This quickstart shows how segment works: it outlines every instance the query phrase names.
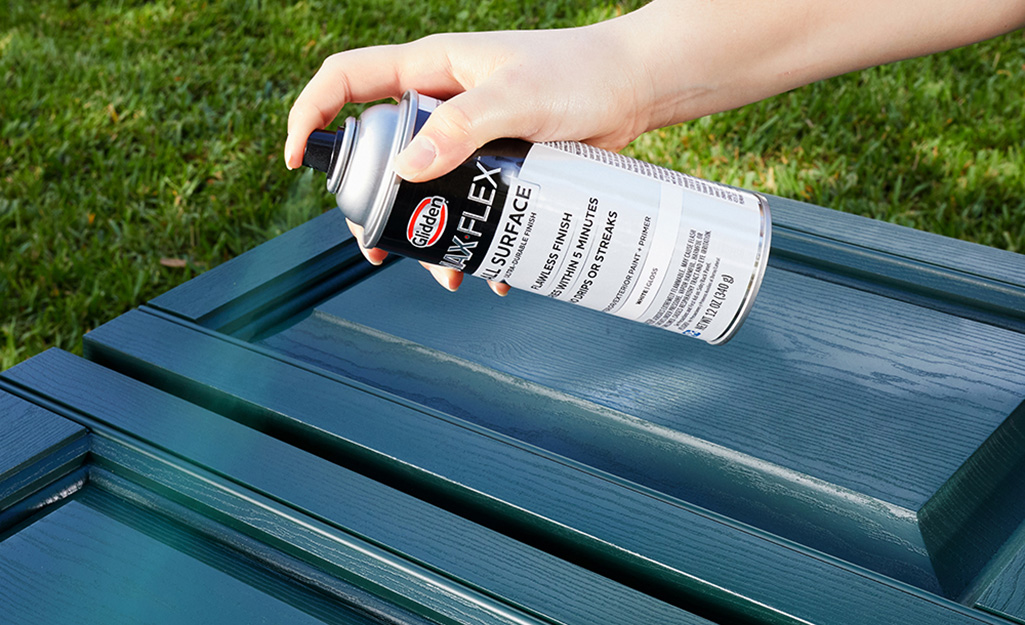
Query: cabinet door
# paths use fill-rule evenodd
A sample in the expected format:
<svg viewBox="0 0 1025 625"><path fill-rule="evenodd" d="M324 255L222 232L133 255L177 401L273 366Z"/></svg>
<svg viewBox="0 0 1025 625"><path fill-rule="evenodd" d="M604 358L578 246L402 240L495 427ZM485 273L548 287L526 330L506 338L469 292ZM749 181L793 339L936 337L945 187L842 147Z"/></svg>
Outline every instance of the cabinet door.
<svg viewBox="0 0 1025 625"><path fill-rule="evenodd" d="M77 624L319 622L362 624L383 622L371 614L294 581L254 557L210 535L211 523L191 527L175 517L175 505L95 466L103 460L88 456L93 439L84 427L9 394L0 392L0 571L0 613L4 624Z"/></svg>
<svg viewBox="0 0 1025 625"><path fill-rule="evenodd" d="M309 573L308 565L194 511L197 506L182 506L187 489L199 487L183 466L164 456L165 474L152 470L133 475L130 464L142 469L144 456L153 463L161 454L136 441L92 433L83 426L6 392L0 392L0 619L9 624L272 623L421 623L428 622L339 579L323 579ZM53 370L50 374L76 385L72 377Z"/></svg>
<svg viewBox="0 0 1025 625"><path fill-rule="evenodd" d="M139 437L192 472L200 469L284 508L258 531L237 514L180 494L187 488L149 485L157 465L105 472L144 486L189 510L355 587L427 619L464 621L458 610L472 605L490 618L537 618L566 623L628 622L993 623L1025 618L1025 602L1018 591L1025 512L1025 261L1023 257L773 198L774 246L759 300L737 338L720 347L521 292L499 300L481 283L468 279L457 295L440 290L413 262L397 261L375 269L363 262L338 213L330 212L86 335L86 362L54 351L5 373L8 384L77 411L105 451L122 438ZM343 529L435 582L427 592L389 586L363 569L332 568L299 546L307 535L298 530L281 537L293 510L311 527ZM133 410L108 398L147 397ZM97 383L117 389L96 398ZM61 381L71 370L80 387Z"/></svg>
<svg viewBox="0 0 1025 625"><path fill-rule="evenodd" d="M22 398L0 392L0 445L7 463L0 468L0 611L2 623L399 623L500 624L659 622L683 625L708 625L706 620L452 514L325 459L123 375L58 350L51 350L4 373L0 384ZM39 406L66 414L73 422Z"/></svg>

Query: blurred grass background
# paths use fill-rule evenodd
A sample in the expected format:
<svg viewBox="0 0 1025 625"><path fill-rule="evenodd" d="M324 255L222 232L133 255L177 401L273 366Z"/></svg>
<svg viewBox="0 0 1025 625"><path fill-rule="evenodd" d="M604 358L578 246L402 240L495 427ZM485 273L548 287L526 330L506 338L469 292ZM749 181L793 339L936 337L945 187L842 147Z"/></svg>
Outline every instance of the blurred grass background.
<svg viewBox="0 0 1025 625"><path fill-rule="evenodd" d="M606 18L637 5L561 0L539 4L492 0L411 3L392 0L341 0L334 2L55 2L42 0L0 3L0 365L2 370L53 345L79 353L82 333L334 206L318 177L285 169L280 156L289 105L328 54L350 47L406 41L437 31L573 26ZM629 154L696 175L1014 251L1025 252L1025 35L1020 31L976 46L831 79L760 103L646 135L627 148Z"/></svg>

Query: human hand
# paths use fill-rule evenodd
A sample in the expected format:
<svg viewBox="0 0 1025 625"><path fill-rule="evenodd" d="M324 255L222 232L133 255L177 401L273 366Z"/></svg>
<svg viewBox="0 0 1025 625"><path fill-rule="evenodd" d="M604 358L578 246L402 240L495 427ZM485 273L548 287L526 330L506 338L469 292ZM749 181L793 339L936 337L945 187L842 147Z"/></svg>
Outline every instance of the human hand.
<svg viewBox="0 0 1025 625"><path fill-rule="evenodd" d="M608 24L564 30L458 34L433 36L409 44L350 50L329 57L298 98L290 113L285 159L289 169L301 165L305 141L312 130L326 126L347 102L362 102L399 96L409 88L447 101L440 105L411 143L394 161L397 175L414 182L429 180L453 169L487 141L505 136L532 140L573 139L619 150L652 124L647 96L652 92L629 59L619 33ZM430 265L431 274L445 287L455 291L463 275L453 270ZM376 265L387 255L383 250L364 249L365 256ZM502 295L509 289L506 285L491 284ZM362 238L359 229L350 224L359 242Z"/></svg>
<svg viewBox="0 0 1025 625"><path fill-rule="evenodd" d="M986 11L959 0L913 0L898 6L887 0L867 0L857 3L823 3L816 0L796 0L792 3L683 0L654 0L641 9L605 22L573 29L434 35L411 43L351 50L330 56L296 100L289 116L284 158L289 169L300 166L307 136L332 121L346 103L399 97L408 88L444 100L411 143L394 161L397 175L417 183L447 173L489 140L506 137L534 140L576 140L617 151L645 131L750 103L808 83L852 70L971 43L1025 25L1025 3L1021 0L987 0ZM434 266L431 273L447 288L455 290L463 275ZM379 263L387 253L379 250L364 250L368 260ZM509 287L492 285L500 293Z"/></svg>

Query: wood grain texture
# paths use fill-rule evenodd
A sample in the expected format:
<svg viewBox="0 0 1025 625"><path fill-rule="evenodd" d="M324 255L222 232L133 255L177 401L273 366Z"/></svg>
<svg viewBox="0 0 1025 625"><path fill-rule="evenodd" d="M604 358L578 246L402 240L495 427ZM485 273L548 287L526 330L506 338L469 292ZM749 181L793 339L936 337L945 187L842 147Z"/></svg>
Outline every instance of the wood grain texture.
<svg viewBox="0 0 1025 625"><path fill-rule="evenodd" d="M502 530L667 600L686 603L725 622L802 621L813 623L976 620L987 618L959 606L786 543L667 498L449 416L364 390L359 385L317 369L305 370L241 344L141 312L128 314L88 335L90 357L210 407L251 426L442 505L482 524L501 524Z"/></svg>
<svg viewBox="0 0 1025 625"><path fill-rule="evenodd" d="M702 625L704 620L491 531L182 400L63 352L48 352L5 373L3 378L63 404L69 404L98 423L92 426L98 437L94 450L102 468L145 484L220 518L226 524L299 557L316 560L342 578L360 578L409 603L422 603L431 614L460 623L533 622L530 613L558 623L676 623ZM141 439L155 446L150 452L133 451L131 439ZM194 479L199 466L214 473Z"/></svg>
<svg viewBox="0 0 1025 625"><path fill-rule="evenodd" d="M323 520L292 504L295 492L302 489L293 485L309 481L309 474L284 471L293 484L291 500L282 502L273 492L265 494L239 485L237 476L226 477L184 464L176 456L138 446L113 434L108 438L97 438L96 447L103 458L103 468L119 478L140 484L224 525L229 531L243 535L254 543L278 551L260 554L275 568L283 571L290 577L317 581L326 586L350 585L375 598L392 603L391 611L406 610L420 619L454 625L541 625L536 620L501 602L395 553L389 545L378 545L340 525L347 519L339 513ZM338 487L330 475L326 493L347 497L335 505L345 508L377 503L378 499L363 500L350 498L353 492ZM258 471L273 471L283 466L292 466L294 459L287 456L269 464L260 457ZM369 512L380 526L390 524L390 516L376 509ZM103 473L95 475L105 489L113 488ZM297 571L291 560L305 564L304 570ZM399 507L399 519L409 520ZM219 541L228 538L224 533L217 533ZM223 469L222 463L212 469Z"/></svg>
<svg viewBox="0 0 1025 625"><path fill-rule="evenodd" d="M430 625L434 623L396 605L394 598L384 599L285 552L266 542L251 537L211 518L195 510L204 507L196 500L186 500L177 486L198 478L178 472L178 477L162 483L158 481L160 476L174 475L173 471L160 471L133 482L121 475L141 475L136 471L155 460L138 446L126 446L116 439L100 437L98 447L107 470L93 464L89 471L89 488L82 493L81 500L106 514L238 579L327 622L351 620L354 613L382 625ZM222 515L229 511L243 512L244 504L217 510ZM156 491L166 491L168 495L189 505L178 503ZM155 518L156 522L138 522Z"/></svg>
<svg viewBox="0 0 1025 625"><path fill-rule="evenodd" d="M816 235L784 229L774 231L771 266L965 318L1021 332L1025 330L1025 288L966 272L864 247L844 241L836 241ZM1020 262L1025 268L1025 256Z"/></svg>
<svg viewBox="0 0 1025 625"><path fill-rule="evenodd" d="M151 305L218 330L246 338L253 336L303 310L327 295L363 278L375 269L364 261L346 225L340 211L332 210L178 287L154 299Z"/></svg>
<svg viewBox="0 0 1025 625"><path fill-rule="evenodd" d="M824 239L853 245L868 250L873 250L921 264L950 269L956 272L1015 287L1025 288L1025 256L1015 253L963 241L776 196L768 196L772 213L774 230L811 234Z"/></svg>
<svg viewBox="0 0 1025 625"><path fill-rule="evenodd" d="M965 242L775 196L768 196L775 233L771 262L900 299L926 304L966 316L986 316L991 322L1021 329L1025 316L1025 256ZM312 304L333 288L339 289L373 272L356 249L340 212L333 210L153 300L152 305L210 327L250 336ZM264 316L259 328L243 329Z"/></svg>
<svg viewBox="0 0 1025 625"><path fill-rule="evenodd" d="M1025 623L1025 524L1022 524L1011 538L1007 542L994 560L991 573L970 599L975 606L1003 617L1017 623ZM1025 473L1019 471L1018 478L1022 480Z"/></svg>
<svg viewBox="0 0 1025 625"><path fill-rule="evenodd" d="M84 435L86 431L84 427L8 393L0 391L0 484L4 481L11 473L51 452L54 448L62 446Z"/></svg>
<svg viewBox="0 0 1025 625"><path fill-rule="evenodd" d="M151 516L123 509L116 519L77 498L0 543L0 604L5 625L110 625L218 623L328 623L368 625L371 621L351 613L345 614L341 605L333 612L322 610L314 616L267 593L267 583L254 587L260 580L240 578L241 574L231 575L173 546L217 550ZM213 553L207 556L225 559L226 553ZM229 565L246 566L237 560ZM117 503L98 503L109 507ZM140 532L138 523L147 528Z"/></svg>
<svg viewBox="0 0 1025 625"><path fill-rule="evenodd" d="M965 318L1021 332L1025 331L1025 256L782 198L769 196L774 228L770 265Z"/></svg>
<svg viewBox="0 0 1025 625"><path fill-rule="evenodd" d="M66 475L82 464L89 445L86 429L80 425L10 394L0 391L0 513L18 500Z"/></svg>
<svg viewBox="0 0 1025 625"><path fill-rule="evenodd" d="M263 342L270 348L480 424L930 590L957 597L1025 513L1012 493L1000 486L1025 449L1019 407L1025 397L1025 335L769 267L757 307L735 340L721 348L520 292L500 301L471 280L455 295L431 286L413 263L400 263L323 304L311 318ZM616 411L606 416L591 408L554 418L546 412L551 393ZM958 531L976 535L972 549L957 554L943 550ZM958 474L976 489L943 489ZM1008 503L1003 507L981 502L988 495ZM459 323L433 321L448 318L458 310Z"/></svg>

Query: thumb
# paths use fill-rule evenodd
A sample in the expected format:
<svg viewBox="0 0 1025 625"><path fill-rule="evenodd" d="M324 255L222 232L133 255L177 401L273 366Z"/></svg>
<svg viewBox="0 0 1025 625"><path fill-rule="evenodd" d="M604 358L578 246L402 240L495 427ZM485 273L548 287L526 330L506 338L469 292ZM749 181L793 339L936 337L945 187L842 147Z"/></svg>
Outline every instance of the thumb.
<svg viewBox="0 0 1025 625"><path fill-rule="evenodd" d="M497 88L486 83L455 96L437 107L407 147L398 154L394 162L394 172L404 179L414 182L426 181L450 172L487 142L497 138L522 136L528 118L524 110L508 103L511 98L500 96Z"/></svg>

